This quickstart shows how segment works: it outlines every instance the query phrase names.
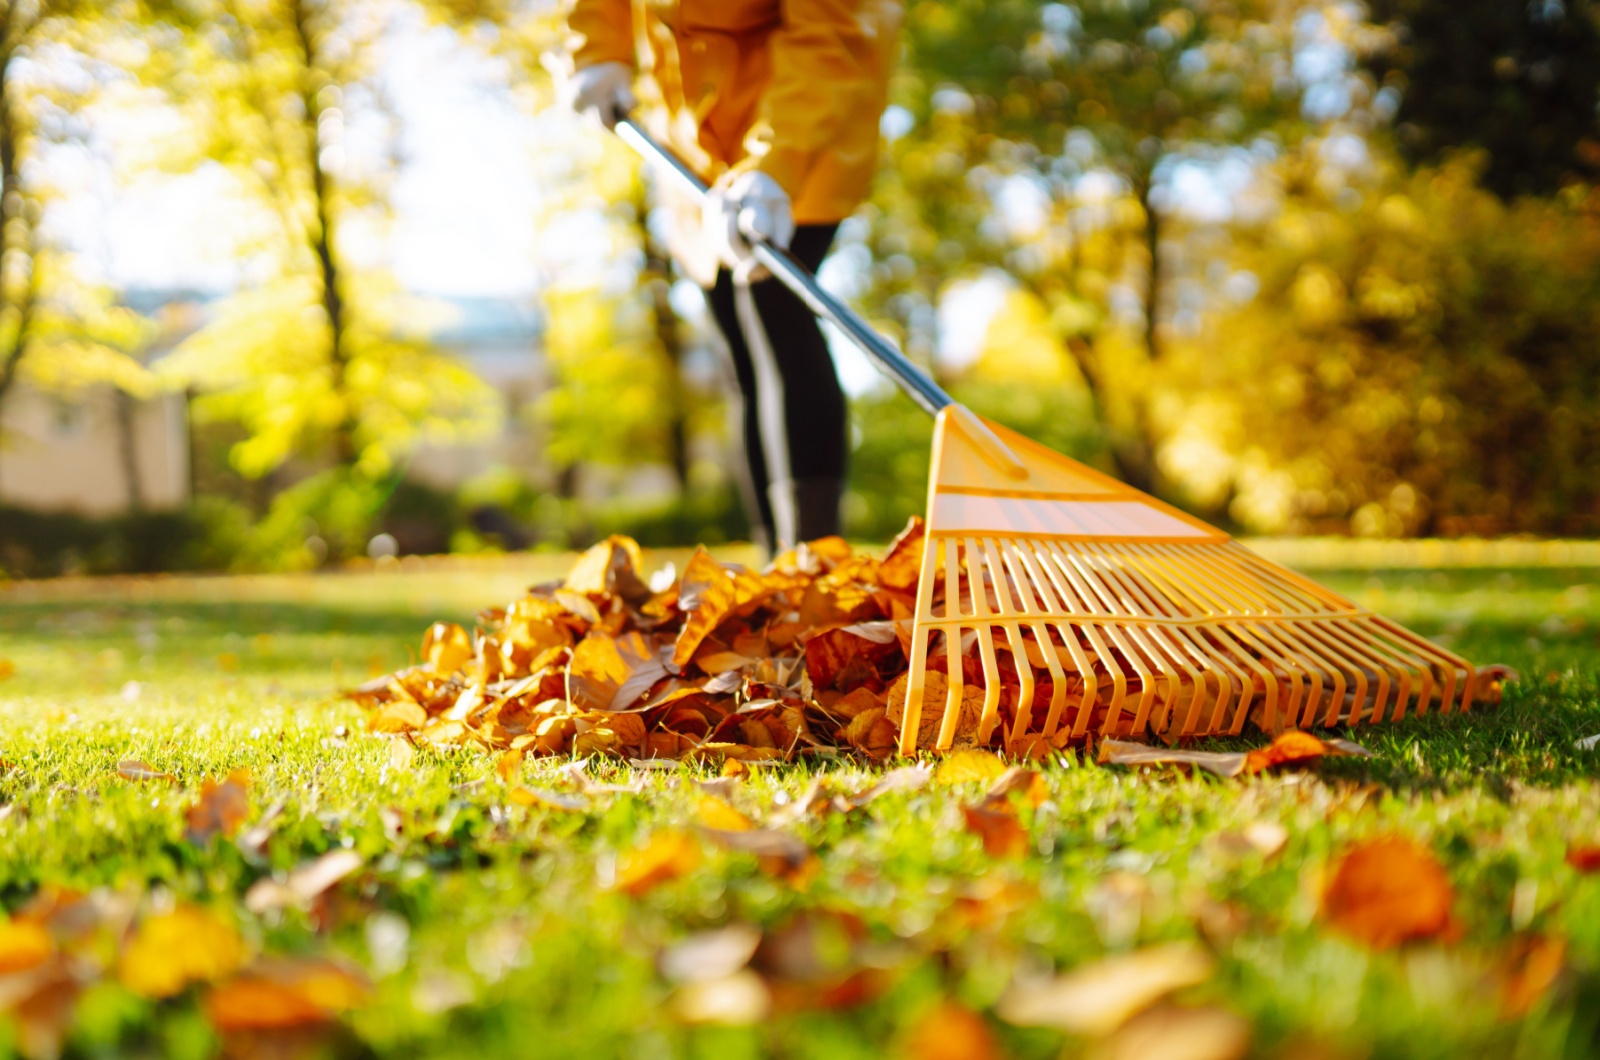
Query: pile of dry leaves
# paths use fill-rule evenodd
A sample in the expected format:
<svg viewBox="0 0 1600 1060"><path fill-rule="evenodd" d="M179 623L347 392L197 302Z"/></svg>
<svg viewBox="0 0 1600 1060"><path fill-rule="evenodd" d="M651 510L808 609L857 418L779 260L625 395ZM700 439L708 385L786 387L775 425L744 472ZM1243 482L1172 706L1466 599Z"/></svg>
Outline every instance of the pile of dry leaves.
<svg viewBox="0 0 1600 1060"><path fill-rule="evenodd" d="M750 761L784 759L809 751L851 748L873 758L887 758L895 746L923 541L921 521L914 521L880 559L854 551L838 537L815 541L783 555L762 572L719 562L703 549L693 554L680 578L669 568L646 581L637 543L614 536L581 556L564 581L535 587L503 609L483 612L476 633L442 622L427 630L420 664L366 684L350 695L372 711L370 728L440 747L468 745L527 754L602 753L637 759L718 758ZM957 746L974 742L970 727Z"/></svg>

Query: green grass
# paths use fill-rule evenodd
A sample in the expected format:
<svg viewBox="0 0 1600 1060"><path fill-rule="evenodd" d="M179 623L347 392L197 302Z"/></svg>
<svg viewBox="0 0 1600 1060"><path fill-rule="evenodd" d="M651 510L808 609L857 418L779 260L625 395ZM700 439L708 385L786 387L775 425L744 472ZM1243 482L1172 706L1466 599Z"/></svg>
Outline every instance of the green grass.
<svg viewBox="0 0 1600 1060"><path fill-rule="evenodd" d="M1253 1023L1257 1055L1402 1056L1585 1056L1600 1048L1600 876L1582 876L1563 862L1570 842L1600 842L1599 753L1575 750L1573 740L1600 732L1600 571L1320 572L1317 578L1483 662L1506 662L1524 674L1498 710L1352 733L1378 756L1241 781L1059 762L1045 768L1050 800L1025 816L1032 850L1023 860L990 860L960 821L977 788L928 788L792 827L820 856L820 872L801 890L763 873L754 857L706 847L701 869L633 900L605 888L615 859L655 829L693 823L694 771L646 774L645 792L599 796L588 813L511 806L487 755L419 753L409 771L390 769L387 744L364 735L360 711L332 697L334 688L405 663L431 619L463 620L565 565L551 558L480 566L301 578L171 579L21 585L0 592L0 654L17 668L0 686L0 805L0 906L13 910L44 886L129 889L151 902L198 901L236 918L250 943L271 953L338 953L370 969L377 989L332 1048L354 1056L892 1056L938 1000L950 998L985 1014L1011 1057L1075 1055L1093 1044L1054 1032L1010 1027L992 1016L994 1003L1018 971L1065 967L1146 942L1200 937L1196 911L1207 901L1233 903L1243 918L1237 935L1211 936L1219 971L1183 998L1225 1004ZM753 1027L691 1027L675 1018L655 954L692 931L740 920L773 930L808 912L858 918L870 946L850 959L870 965L882 992L859 1006L786 1006ZM1373 955L1329 932L1318 918L1319 881L1330 858L1351 841L1389 831L1414 836L1441 858L1456 889L1461 938ZM102 984L83 997L67 1051L82 1056L206 1055L217 1047L190 994L156 1005ZM202 777L250 769L254 818L281 804L263 860L227 842L200 849L184 839L184 813ZM241 897L254 881L342 845L367 859L320 915L246 912ZM1526 1020L1499 1020L1493 977L1513 936L1531 930L1567 937L1569 970ZM872 770L850 761L822 761L765 771L743 783L733 801L753 817L767 816L822 774L846 791L868 784ZM956 919L960 896L1000 883L1037 892L1020 910L977 928ZM1232 855L1214 836L1262 819L1283 823L1291 838L1277 858ZM115 778L118 759L139 758L180 778L177 787ZM525 784L570 789L553 761L526 764ZM626 767L590 766L603 780L632 780Z"/></svg>

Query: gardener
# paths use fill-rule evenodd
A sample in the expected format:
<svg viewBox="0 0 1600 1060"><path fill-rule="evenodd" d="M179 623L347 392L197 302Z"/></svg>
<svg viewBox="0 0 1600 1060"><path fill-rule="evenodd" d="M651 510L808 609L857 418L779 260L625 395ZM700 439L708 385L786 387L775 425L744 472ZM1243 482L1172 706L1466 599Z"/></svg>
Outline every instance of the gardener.
<svg viewBox="0 0 1600 1060"><path fill-rule="evenodd" d="M571 0L568 17L573 71L563 90L570 107L609 126L643 99L645 123L713 187L689 224L678 208L670 244L684 271L701 284L732 357L743 403L747 504L757 538L780 548L837 532L846 456L847 411L832 359L817 322L796 296L757 269L745 237L760 237L787 248L813 271L827 254L839 224L865 197L872 173L900 9L896 0Z"/></svg>

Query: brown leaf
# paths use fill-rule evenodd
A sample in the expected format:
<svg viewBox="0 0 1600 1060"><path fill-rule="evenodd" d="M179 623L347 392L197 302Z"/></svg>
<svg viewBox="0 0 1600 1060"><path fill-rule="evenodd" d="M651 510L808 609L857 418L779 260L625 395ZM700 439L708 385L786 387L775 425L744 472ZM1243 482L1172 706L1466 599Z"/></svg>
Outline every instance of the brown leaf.
<svg viewBox="0 0 1600 1060"><path fill-rule="evenodd" d="M504 784L512 784L521 773L523 764L524 755L520 749L513 749L505 752L497 758L495 767L496 773Z"/></svg>
<svg viewBox="0 0 1600 1060"><path fill-rule="evenodd" d="M197 800L186 812L186 837L194 845L204 845L217 835L227 838L232 836L243 824L249 813L248 789L251 777L246 769L232 771L223 782L208 778L203 783Z"/></svg>
<svg viewBox="0 0 1600 1060"><path fill-rule="evenodd" d="M1268 747L1248 752L1242 771L1248 775L1276 766L1315 759L1327 755L1337 756L1350 755L1372 757L1372 752L1352 741L1332 739L1326 741L1304 731L1288 730L1278 735Z"/></svg>
<svg viewBox="0 0 1600 1060"><path fill-rule="evenodd" d="M878 564L877 579L882 586L906 592L915 592L922 568L925 538L925 527L921 518L913 516L905 528L891 543L884 557Z"/></svg>
<svg viewBox="0 0 1600 1060"><path fill-rule="evenodd" d="M170 782L176 782L176 777L172 774L160 771L139 760L120 760L117 767L117 774L124 779L136 781L149 781L158 780Z"/></svg>
<svg viewBox="0 0 1600 1060"><path fill-rule="evenodd" d="M339 849L326 853L314 860L297 867L282 883L269 878L260 880L250 888L245 897L246 908L259 915L274 909L297 905L308 905L363 865L363 858L353 850Z"/></svg>
<svg viewBox="0 0 1600 1060"><path fill-rule="evenodd" d="M657 680L667 675L666 667L649 641L637 631L616 638L593 632L574 649L567 676L567 697L577 710L617 712L626 710L642 697Z"/></svg>
<svg viewBox="0 0 1600 1060"><path fill-rule="evenodd" d="M700 844L689 834L673 830L658 830L645 843L617 859L613 890L634 897L640 897L663 884L679 878L695 870L701 862Z"/></svg>
<svg viewBox="0 0 1600 1060"><path fill-rule="evenodd" d="M1360 843L1348 849L1339 861L1322 898L1322 915L1333 929L1375 950L1387 949L1404 942L1444 935L1451 931L1454 894L1446 873L1431 853L1405 837L1393 836Z"/></svg>
<svg viewBox="0 0 1600 1060"><path fill-rule="evenodd" d="M766 591L759 578L742 569L729 568L716 561L704 548L699 548L686 566L680 583L678 607L687 615L675 643L672 660L674 666L681 668L688 664L706 637L737 609L754 601Z"/></svg>
<svg viewBox="0 0 1600 1060"><path fill-rule="evenodd" d="M1099 761L1103 764L1127 765L1184 764L1200 767L1225 778L1252 773L1272 767L1329 755L1355 755L1371 757L1371 752L1358 744L1342 740L1324 741L1308 733L1292 730L1279 735L1268 747L1246 752L1212 752L1178 748L1153 746L1129 741L1106 739L1100 742Z"/></svg>
<svg viewBox="0 0 1600 1060"><path fill-rule="evenodd" d="M370 731L378 733L401 733L418 730L428 723L428 714L419 704L406 700L396 700L382 706L371 714L368 720L368 727Z"/></svg>
<svg viewBox="0 0 1600 1060"><path fill-rule="evenodd" d="M389 768L399 772L409 771L414 761L416 753L415 747L409 739L397 736L391 739L389 743Z"/></svg>
<svg viewBox="0 0 1600 1060"><path fill-rule="evenodd" d="M896 728L886 719L886 711L882 708L872 708L857 714L841 732L841 738L846 745L854 747L879 760L890 757L894 752L897 742Z"/></svg>
<svg viewBox="0 0 1600 1060"><path fill-rule="evenodd" d="M1118 956L1106 957L1049 980L1015 982L995 1007L999 1017L1018 1026L1046 1026L1081 1035L1103 1036L1170 993L1208 981L1213 972L1213 961L1204 951L1191 943L1166 943Z"/></svg>
<svg viewBox="0 0 1600 1060"><path fill-rule="evenodd" d="M809 847L800 839L787 833L768 829L721 830L708 827L701 829L707 837L725 849L756 854L764 873L787 879L792 885L807 882L819 866Z"/></svg>

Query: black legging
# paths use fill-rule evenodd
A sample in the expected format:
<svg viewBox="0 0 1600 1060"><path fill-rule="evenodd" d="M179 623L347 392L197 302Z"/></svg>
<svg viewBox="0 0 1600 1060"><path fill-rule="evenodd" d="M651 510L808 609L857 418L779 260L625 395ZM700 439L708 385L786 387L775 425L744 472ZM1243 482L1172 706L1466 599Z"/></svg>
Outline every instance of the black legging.
<svg viewBox="0 0 1600 1060"><path fill-rule="evenodd" d="M839 532L838 504L846 467L847 408L830 353L816 318L794 294L770 277L749 285L755 309L768 343L752 340L741 322L732 274L724 267L707 295L712 312L730 350L743 402L743 433L750 488L748 500L756 536L766 543L786 545ZM814 272L831 247L837 224L798 226L790 251ZM757 362L763 345L770 346L774 370L763 372ZM793 520L774 510L773 485L779 489L778 503L794 507Z"/></svg>

